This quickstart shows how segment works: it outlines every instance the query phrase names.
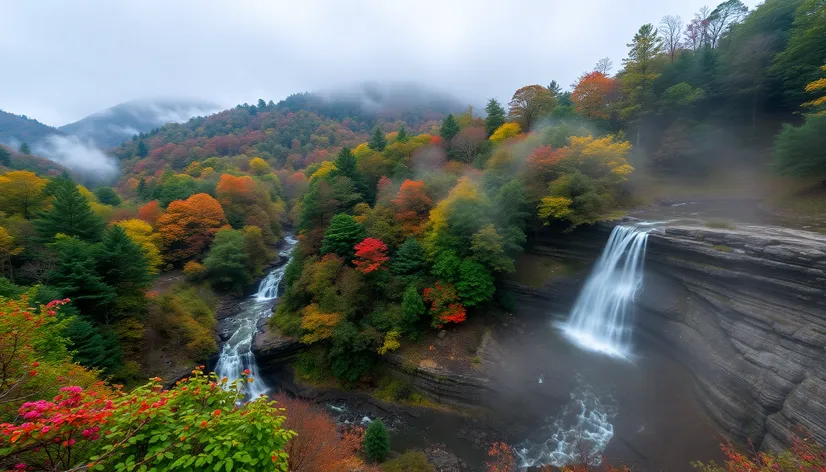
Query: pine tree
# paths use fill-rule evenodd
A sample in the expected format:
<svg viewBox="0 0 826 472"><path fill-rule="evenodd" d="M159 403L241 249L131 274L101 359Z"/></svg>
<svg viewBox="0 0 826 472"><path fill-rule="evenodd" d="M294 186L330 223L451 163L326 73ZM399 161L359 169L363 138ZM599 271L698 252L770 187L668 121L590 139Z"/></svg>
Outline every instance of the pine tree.
<svg viewBox="0 0 826 472"><path fill-rule="evenodd" d="M386 148L387 142L383 131L377 126L374 130L372 135L368 143L369 148L381 152Z"/></svg>
<svg viewBox="0 0 826 472"><path fill-rule="evenodd" d="M10 166L11 161L10 160L11 155L8 151L4 146L0 145L0 165L6 166L6 167Z"/></svg>
<svg viewBox="0 0 826 472"><path fill-rule="evenodd" d="M349 148L343 147L338 154L336 159L334 162L336 167L336 171L338 174L346 176L352 179L356 176L357 172L355 158Z"/></svg>
<svg viewBox="0 0 826 472"><path fill-rule="evenodd" d="M453 138L459 133L460 129L459 125L452 114L449 114L443 121L440 130L440 136L444 141L447 146L449 146Z"/></svg>
<svg viewBox="0 0 826 472"><path fill-rule="evenodd" d="M147 146L143 140L139 140L137 147L136 156L141 157L145 157L147 156L149 151Z"/></svg>
<svg viewBox="0 0 826 472"><path fill-rule="evenodd" d="M55 235L60 233L69 236L74 236L82 240L95 241L99 239L104 227L104 221L93 212L87 199L80 192L74 182L66 178L55 179L56 184L53 188L54 201L52 207L41 215L40 219L35 221L35 226L44 240L51 240Z"/></svg>
<svg viewBox="0 0 826 472"><path fill-rule="evenodd" d="M360 224L351 216L346 214L341 213L334 216L329 226L325 232L322 242L321 253L326 254L331 253L339 255L349 262L354 258L355 252L354 246L366 237L366 233L364 227Z"/></svg>
<svg viewBox="0 0 826 472"><path fill-rule="evenodd" d="M69 347L73 352L72 357L73 361L87 368L101 369L107 374L111 374L121 366L121 351L116 336L110 331L102 332L90 322L80 316L74 316L69 322L62 334L69 342Z"/></svg>
<svg viewBox="0 0 826 472"><path fill-rule="evenodd" d="M26 142L24 142L20 145L19 150L19 152L26 155L30 155L31 154L31 150L29 146Z"/></svg>
<svg viewBox="0 0 826 472"><path fill-rule="evenodd" d="M424 274L425 264L425 256L424 249L420 243L413 237L409 237L405 241L397 250L391 265L391 271L394 275L401 276L418 276Z"/></svg>
<svg viewBox="0 0 826 472"><path fill-rule="evenodd" d="M425 314L426 310L423 300L415 284L410 284L405 291L402 300L402 318L405 333L412 340L416 340L421 333L421 317Z"/></svg>
<svg viewBox="0 0 826 472"><path fill-rule="evenodd" d="M97 321L103 323L108 322L107 306L112 302L116 295L115 289L106 283L99 274L97 268L96 253L98 249L97 245L76 238L63 235L59 235L54 243L49 245L56 253L58 262L54 269L50 271L49 276L50 284L60 291L62 296L70 298L75 306L83 313L99 317Z"/></svg>
<svg viewBox="0 0 826 472"><path fill-rule="evenodd" d="M398 133L397 137L397 141L400 142L407 142L409 138L407 134L406 129L404 125L402 125Z"/></svg>
<svg viewBox="0 0 826 472"><path fill-rule="evenodd" d="M378 418L370 423L365 433L363 443L363 447L366 454L371 460L378 462L384 461L390 450L390 446L389 435L386 427L380 418Z"/></svg>
<svg viewBox="0 0 826 472"><path fill-rule="evenodd" d="M146 289L150 281L150 268L142 248L129 238L122 226L115 225L108 228L103 235L101 247L97 259L98 271L102 276L106 283L114 287L119 297L140 294Z"/></svg>
<svg viewBox="0 0 826 472"><path fill-rule="evenodd" d="M506 120L506 114L504 109L501 105L495 98L491 98L485 108L487 115L485 119L485 126L489 138Z"/></svg>

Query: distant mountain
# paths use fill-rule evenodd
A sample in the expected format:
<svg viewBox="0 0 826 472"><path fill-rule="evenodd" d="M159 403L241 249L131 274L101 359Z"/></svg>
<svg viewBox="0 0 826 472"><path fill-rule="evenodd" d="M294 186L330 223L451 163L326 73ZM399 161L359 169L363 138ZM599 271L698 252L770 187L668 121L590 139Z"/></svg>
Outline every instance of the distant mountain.
<svg viewBox="0 0 826 472"><path fill-rule="evenodd" d="M0 143L9 145L16 149L20 142L24 142L31 145L51 135L63 133L56 129L24 115L16 115L0 110Z"/></svg>
<svg viewBox="0 0 826 472"><path fill-rule="evenodd" d="M84 140L92 140L98 147L107 148L116 146L131 138L133 135L152 130L168 123L177 123L184 122L195 116L205 115L216 111L220 108L215 104L203 101L187 100L136 100L120 104L59 128L61 132L79 137Z"/></svg>

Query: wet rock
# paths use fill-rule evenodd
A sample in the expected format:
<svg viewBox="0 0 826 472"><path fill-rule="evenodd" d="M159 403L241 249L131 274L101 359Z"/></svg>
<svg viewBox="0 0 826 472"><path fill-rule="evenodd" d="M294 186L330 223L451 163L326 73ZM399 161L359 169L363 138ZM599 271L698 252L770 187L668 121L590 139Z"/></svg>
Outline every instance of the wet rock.
<svg viewBox="0 0 826 472"><path fill-rule="evenodd" d="M425 449L424 453L428 460L433 465L436 472L459 472L467 469L467 465L460 461L458 457L447 449L444 444L435 444Z"/></svg>

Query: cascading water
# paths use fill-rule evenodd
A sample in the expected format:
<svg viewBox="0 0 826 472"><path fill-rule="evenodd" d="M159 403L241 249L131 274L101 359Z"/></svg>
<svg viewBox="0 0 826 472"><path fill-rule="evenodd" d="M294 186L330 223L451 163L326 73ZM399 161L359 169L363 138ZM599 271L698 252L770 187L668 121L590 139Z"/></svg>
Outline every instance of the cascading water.
<svg viewBox="0 0 826 472"><path fill-rule="evenodd" d="M243 371L248 369L254 382L245 385L247 398L256 398L260 395L266 393L268 388L259 375L252 347L253 340L258 330L258 322L271 314L278 292L280 282L291 259L291 254L298 240L290 236L285 236L285 247L278 253L282 257L288 257L288 262L270 271L264 279L260 282L257 293L240 305L239 312L233 319L234 331L230 338L225 342L215 369L219 378L227 377L229 383L238 379Z"/></svg>
<svg viewBox="0 0 826 472"><path fill-rule="evenodd" d="M643 276L643 265L649 230L630 226L615 226L605 247L577 300L571 312L569 319L563 326L564 332L581 345L586 348L625 358L630 353L630 313L635 294L642 284Z"/></svg>

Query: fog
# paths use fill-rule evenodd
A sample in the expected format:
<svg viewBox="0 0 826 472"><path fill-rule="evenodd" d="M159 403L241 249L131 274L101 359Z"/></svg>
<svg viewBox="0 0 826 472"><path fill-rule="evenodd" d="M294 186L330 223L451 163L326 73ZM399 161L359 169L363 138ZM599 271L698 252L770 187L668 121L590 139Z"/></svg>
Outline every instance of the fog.
<svg viewBox="0 0 826 472"><path fill-rule="evenodd" d="M198 97L226 107L260 98L277 101L295 92L324 90L366 81L419 83L479 106L489 96L506 101L517 87L535 83L544 85L553 80L567 86L606 55L619 65L627 50L626 45L643 22L657 23L664 14L677 14L688 20L706 0L583 0L571 3L528 0L505 2L460 0L456 1L385 2L376 0L283 2L262 0L245 2L184 0L171 3L159 0L108 2L81 0L73 2L0 2L0 63L5 73L0 74L0 109L34 117L47 124L61 126L124 101L148 97ZM753 7L758 0L745 2Z"/></svg>
<svg viewBox="0 0 826 472"><path fill-rule="evenodd" d="M108 156L91 141L85 141L76 136L70 136L52 135L33 146L33 153L40 156L45 157L64 166L72 172L81 176L86 180L90 180L102 182L108 180L117 175L118 171L117 163L114 158Z"/></svg>

